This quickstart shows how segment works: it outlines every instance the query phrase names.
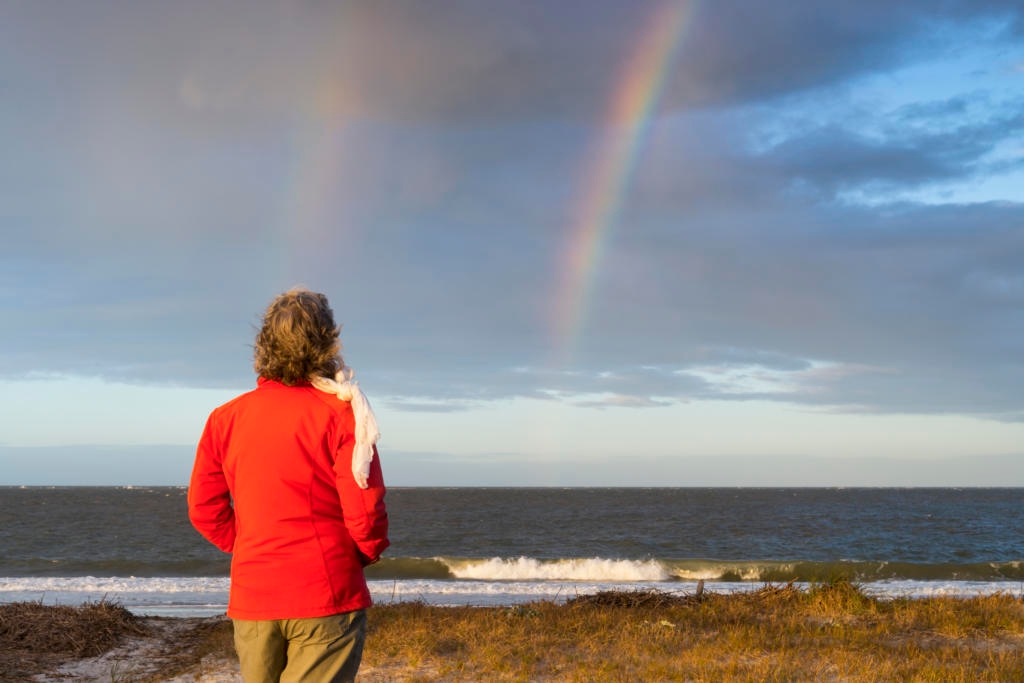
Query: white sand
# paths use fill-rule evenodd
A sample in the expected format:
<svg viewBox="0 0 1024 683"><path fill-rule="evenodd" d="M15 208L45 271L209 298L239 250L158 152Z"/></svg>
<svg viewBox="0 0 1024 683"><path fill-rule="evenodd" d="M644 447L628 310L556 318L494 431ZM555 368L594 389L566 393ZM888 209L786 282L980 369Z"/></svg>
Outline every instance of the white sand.
<svg viewBox="0 0 1024 683"><path fill-rule="evenodd" d="M178 635L195 627L198 619L146 619L145 623L151 630L150 635L130 638L118 647L100 656L73 661L45 674L40 674L31 679L40 683L65 683L69 680L80 681L110 681L131 680L153 674L167 663ZM235 662L208 659L195 666L192 671L169 680L178 683L243 683Z"/></svg>
<svg viewBox="0 0 1024 683"><path fill-rule="evenodd" d="M221 619L213 616L207 620L197 618L143 619L150 631L149 635L129 638L118 647L100 656L73 661L49 672L34 676L31 680L41 683L96 682L132 681L152 675L168 664L173 653L178 649L175 645L179 635L194 628L201 622ZM243 683L236 660L208 657L188 671L173 678L165 679L167 683ZM395 683L430 675L430 670L416 667L372 667L362 666L358 678L361 683Z"/></svg>

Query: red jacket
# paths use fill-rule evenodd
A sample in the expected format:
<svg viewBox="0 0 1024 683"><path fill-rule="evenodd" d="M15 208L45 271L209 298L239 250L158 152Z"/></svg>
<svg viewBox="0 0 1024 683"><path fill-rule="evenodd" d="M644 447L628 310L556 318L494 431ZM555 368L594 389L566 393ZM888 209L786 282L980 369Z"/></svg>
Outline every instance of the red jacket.
<svg viewBox="0 0 1024 683"><path fill-rule="evenodd" d="M354 438L354 419L350 404L308 385L290 386L260 377L257 388L215 409L210 415L199 444L188 493L189 518L199 532L222 551L233 553L228 617L249 620L319 617L365 608L372 604L362 567L378 560L387 545L388 521L384 503L385 489L378 456L373 458L368 489L359 489L350 470Z"/></svg>

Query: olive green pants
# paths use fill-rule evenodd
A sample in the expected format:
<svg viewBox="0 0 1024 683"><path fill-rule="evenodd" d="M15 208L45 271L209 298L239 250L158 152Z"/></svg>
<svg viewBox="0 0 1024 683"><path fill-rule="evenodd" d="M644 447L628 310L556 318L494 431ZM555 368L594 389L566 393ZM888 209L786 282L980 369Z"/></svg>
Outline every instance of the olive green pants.
<svg viewBox="0 0 1024 683"><path fill-rule="evenodd" d="M366 632L366 610L357 611L324 617L257 621L234 619L234 639L245 683L290 683L311 682L338 683L354 681L360 664Z"/></svg>

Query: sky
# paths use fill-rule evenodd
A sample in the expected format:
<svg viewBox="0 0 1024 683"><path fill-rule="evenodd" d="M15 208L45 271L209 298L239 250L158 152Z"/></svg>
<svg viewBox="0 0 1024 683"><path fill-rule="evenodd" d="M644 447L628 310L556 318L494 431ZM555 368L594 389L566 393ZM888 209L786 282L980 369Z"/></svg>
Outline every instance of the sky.
<svg viewBox="0 0 1024 683"><path fill-rule="evenodd" d="M253 387L252 340L266 304L296 284L327 294L342 328L343 353L378 414L382 463L389 485L863 486L1024 485L1024 9L1016 2L660 0L231 2L12 2L0 2L0 485L186 484L202 425L212 408Z"/></svg>

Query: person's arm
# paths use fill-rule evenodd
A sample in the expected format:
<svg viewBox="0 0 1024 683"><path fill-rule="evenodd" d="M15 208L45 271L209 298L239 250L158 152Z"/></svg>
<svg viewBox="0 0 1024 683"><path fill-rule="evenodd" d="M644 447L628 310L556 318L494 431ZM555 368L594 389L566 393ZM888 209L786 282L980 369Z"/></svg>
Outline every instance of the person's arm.
<svg viewBox="0 0 1024 683"><path fill-rule="evenodd" d="M337 486L345 524L362 557L363 563L367 565L378 561L383 551L389 546L388 533L388 519L384 501L386 490L384 483L378 454L375 446L367 489L362 489L357 485L351 470L352 442L348 440L338 451L334 466Z"/></svg>
<svg viewBox="0 0 1024 683"><path fill-rule="evenodd" d="M235 519L229 490L222 466L222 455L213 437L211 424L212 417L207 423L197 449L197 453L188 491L188 507L190 520L195 528L210 542L224 552L232 552L235 539Z"/></svg>

